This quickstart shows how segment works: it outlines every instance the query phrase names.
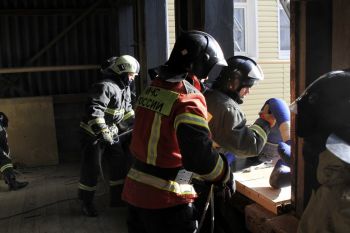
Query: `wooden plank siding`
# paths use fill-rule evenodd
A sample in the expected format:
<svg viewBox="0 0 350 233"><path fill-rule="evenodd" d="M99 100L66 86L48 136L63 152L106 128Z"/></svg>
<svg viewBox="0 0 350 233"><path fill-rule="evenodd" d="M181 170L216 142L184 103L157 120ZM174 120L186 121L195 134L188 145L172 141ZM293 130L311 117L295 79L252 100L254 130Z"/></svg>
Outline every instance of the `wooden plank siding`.
<svg viewBox="0 0 350 233"><path fill-rule="evenodd" d="M175 16L175 4L174 0L167 0L167 4L168 10L167 9L168 15L168 36L169 40L168 51L169 57L174 44L176 39Z"/></svg>
<svg viewBox="0 0 350 233"><path fill-rule="evenodd" d="M258 113L261 107L268 98L283 98L288 104L290 101L290 60L283 60L279 59L278 11L278 1L274 0L259 0L257 3L257 23L258 31L257 35L258 51L257 61L260 65L264 72L265 80L261 82L256 86L251 89L251 93L247 96L244 103L241 107L247 116L248 123L253 123L258 116Z"/></svg>
<svg viewBox="0 0 350 233"><path fill-rule="evenodd" d="M274 0L259 0L257 3L257 21L258 29L257 37L258 49L257 62L261 65L266 79L252 89L250 95L246 98L244 103L241 107L247 116L248 123L253 123L258 116L259 111L266 99L274 97L284 99L288 104L290 101L290 61L279 59L278 10L278 1ZM168 10L169 56L175 40L175 33L174 0L167 0Z"/></svg>

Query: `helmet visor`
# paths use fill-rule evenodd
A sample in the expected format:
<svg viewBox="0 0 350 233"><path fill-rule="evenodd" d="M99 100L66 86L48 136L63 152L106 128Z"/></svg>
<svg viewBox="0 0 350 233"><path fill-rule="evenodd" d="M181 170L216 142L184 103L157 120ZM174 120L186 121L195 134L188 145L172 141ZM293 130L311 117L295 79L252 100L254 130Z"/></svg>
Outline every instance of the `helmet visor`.
<svg viewBox="0 0 350 233"><path fill-rule="evenodd" d="M260 66L258 65L254 66L251 67L253 68L249 71L248 76L250 78L257 80L263 80L264 78L263 72Z"/></svg>
<svg viewBox="0 0 350 233"><path fill-rule="evenodd" d="M290 104L289 108L292 113L297 114L298 114L298 102L305 97L308 93L310 89L311 88L313 87L315 83L319 82L319 80L325 78L329 77L330 74L335 75L333 74L342 73L345 71L341 71L341 70L339 71L335 71L325 74L321 76L315 80L310 84L307 87L302 93L295 101Z"/></svg>

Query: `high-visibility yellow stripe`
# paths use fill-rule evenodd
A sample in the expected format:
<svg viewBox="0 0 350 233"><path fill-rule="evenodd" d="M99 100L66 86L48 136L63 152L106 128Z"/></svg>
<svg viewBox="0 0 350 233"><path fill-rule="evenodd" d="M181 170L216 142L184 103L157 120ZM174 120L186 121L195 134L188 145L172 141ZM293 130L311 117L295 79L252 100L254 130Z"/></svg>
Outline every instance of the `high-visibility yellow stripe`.
<svg viewBox="0 0 350 233"><path fill-rule="evenodd" d="M87 186L83 184L79 183L78 188L82 190L89 191L96 191L97 187L96 186L92 186L91 188L91 186Z"/></svg>
<svg viewBox="0 0 350 233"><path fill-rule="evenodd" d="M121 180L116 180L114 181L110 180L109 183L110 186L115 186L124 184L124 179L119 179Z"/></svg>
<svg viewBox="0 0 350 233"><path fill-rule="evenodd" d="M1 167L0 170L1 173L5 171L5 170L9 168L13 168L13 164L11 163L7 164L6 164Z"/></svg>
<svg viewBox="0 0 350 233"><path fill-rule="evenodd" d="M175 193L179 195L196 195L196 193L192 185L188 184L180 184L174 181L169 180L165 180L151 175L137 170L133 168L131 168L127 176L131 179L141 183L146 184L159 189Z"/></svg>
<svg viewBox="0 0 350 233"><path fill-rule="evenodd" d="M114 116L118 114L124 114L125 110L123 109L118 109L120 110L116 109L106 108L105 113L107 113Z"/></svg>
<svg viewBox="0 0 350 233"><path fill-rule="evenodd" d="M128 112L127 112L124 116L122 120L126 120L135 115L134 111L132 110Z"/></svg>
<svg viewBox="0 0 350 233"><path fill-rule="evenodd" d="M267 135L265 131L258 125L256 124L254 124L249 127L249 128L255 132L260 136L263 138L264 143L268 142L267 141Z"/></svg>
<svg viewBox="0 0 350 233"><path fill-rule="evenodd" d="M157 147L160 135L161 121L162 115L159 113L155 113L154 119L153 120L151 132L149 141L148 146L147 163L152 165L156 165L157 153Z"/></svg>
<svg viewBox="0 0 350 233"><path fill-rule="evenodd" d="M202 175L200 176L206 180L210 180L208 181L214 180L220 175L222 174L224 167L224 163L221 157L220 156L214 168L209 174Z"/></svg>
<svg viewBox="0 0 350 233"><path fill-rule="evenodd" d="M200 116L190 113L184 113L182 114L178 114L180 115L176 116L174 123L174 128L177 129L177 128L181 123L197 125L208 129L209 131L209 127L207 122L206 119Z"/></svg>
<svg viewBox="0 0 350 233"><path fill-rule="evenodd" d="M97 118L96 118L92 120L91 119L88 123L89 126L91 126L95 124L105 124L105 119L103 117L99 117Z"/></svg>

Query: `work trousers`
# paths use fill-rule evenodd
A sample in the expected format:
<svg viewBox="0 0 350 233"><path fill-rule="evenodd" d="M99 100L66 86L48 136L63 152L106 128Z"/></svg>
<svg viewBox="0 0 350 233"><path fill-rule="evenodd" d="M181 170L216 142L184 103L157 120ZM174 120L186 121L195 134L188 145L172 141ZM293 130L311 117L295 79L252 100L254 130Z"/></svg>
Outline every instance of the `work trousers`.
<svg viewBox="0 0 350 233"><path fill-rule="evenodd" d="M7 175L9 173L13 173L13 165L11 159L8 154L9 154L9 148L7 140L7 134L4 128L2 127L0 127L0 171L3 175Z"/></svg>
<svg viewBox="0 0 350 233"><path fill-rule="evenodd" d="M10 173L12 174L13 172L13 165L11 159L9 157L2 153L0 153L0 170L1 174L6 175Z"/></svg>
<svg viewBox="0 0 350 233"><path fill-rule="evenodd" d="M121 142L112 145L108 145L105 143L100 141L96 142L97 141L93 142L88 139L83 142L83 152L81 166L81 170L79 188L79 198L84 201L91 202L93 198L96 188L98 180L98 176L102 167L102 159L106 159L108 163L109 177L109 181L111 193L116 193L112 190L118 190L118 197L111 197L111 199L114 198L120 199L120 195L126 175L130 167L131 161L131 157L129 154L126 146L123 146Z"/></svg>
<svg viewBox="0 0 350 233"><path fill-rule="evenodd" d="M127 224L129 233L183 233L191 233L195 232L198 226L198 221L196 220L193 206L190 202L190 204L186 204L180 205L174 207L161 209L147 209L139 208L129 205L128 206L128 213Z"/></svg>

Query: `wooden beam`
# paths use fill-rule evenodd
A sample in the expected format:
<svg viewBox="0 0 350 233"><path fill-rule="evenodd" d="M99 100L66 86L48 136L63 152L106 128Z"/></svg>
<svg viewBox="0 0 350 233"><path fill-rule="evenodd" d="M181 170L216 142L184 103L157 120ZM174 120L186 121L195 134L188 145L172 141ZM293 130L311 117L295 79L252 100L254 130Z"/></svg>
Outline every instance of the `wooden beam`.
<svg viewBox="0 0 350 233"><path fill-rule="evenodd" d="M31 67L27 67L7 68L0 68L0 74L20 73L24 73L43 72L62 71L82 70L92 70L99 69L100 67L100 65L72 65L68 66L49 66Z"/></svg>
<svg viewBox="0 0 350 233"><path fill-rule="evenodd" d="M56 9L58 8L54 9L0 9L0 16L40 16L61 15L79 15L83 13L85 9L73 8L64 8ZM95 13L102 14L106 14L112 12L111 8L96 8L94 12Z"/></svg>

